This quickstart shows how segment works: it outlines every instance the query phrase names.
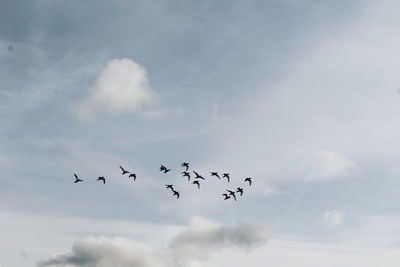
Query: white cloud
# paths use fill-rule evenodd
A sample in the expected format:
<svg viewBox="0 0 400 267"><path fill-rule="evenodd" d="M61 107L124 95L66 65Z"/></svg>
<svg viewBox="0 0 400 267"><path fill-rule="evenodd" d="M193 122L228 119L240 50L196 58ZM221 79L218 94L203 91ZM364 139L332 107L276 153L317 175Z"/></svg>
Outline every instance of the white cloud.
<svg viewBox="0 0 400 267"><path fill-rule="evenodd" d="M146 245L126 238L118 237L106 237L88 238L75 242L71 252L53 256L46 260L39 262L37 266L42 267L48 266L49 267L66 266L77 267L100 267L117 266L126 267L130 266L143 267L192 266L196 266L207 259L209 255L227 248L234 248L249 251L253 248L263 245L269 237L269 229L262 225L255 225L248 223L240 223L232 225L221 225L201 218L197 218L182 232L177 235L167 247L159 247Z"/></svg>
<svg viewBox="0 0 400 267"><path fill-rule="evenodd" d="M319 222L322 226L327 228L336 227L343 225L345 218L345 213L341 211L334 209L336 210L327 211L322 214L319 220Z"/></svg>
<svg viewBox="0 0 400 267"><path fill-rule="evenodd" d="M74 106L74 111L81 119L94 119L98 113L106 113L117 114L130 113L140 114L145 111L145 107L157 104L159 99L158 93L150 87L146 72L142 66L130 59L113 59L105 66L94 85L89 88L87 95Z"/></svg>
<svg viewBox="0 0 400 267"><path fill-rule="evenodd" d="M310 181L317 180L326 180L337 177L346 175L349 169L354 166L354 163L352 162L342 154L332 151L327 150L323 150L315 153L310 159L303 161L302 167L306 170L306 180Z"/></svg>

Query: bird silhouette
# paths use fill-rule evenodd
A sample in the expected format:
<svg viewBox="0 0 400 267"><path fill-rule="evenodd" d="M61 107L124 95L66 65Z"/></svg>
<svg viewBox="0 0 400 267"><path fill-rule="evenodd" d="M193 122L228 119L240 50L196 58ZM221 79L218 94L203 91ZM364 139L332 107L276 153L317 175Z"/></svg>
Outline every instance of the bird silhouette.
<svg viewBox="0 0 400 267"><path fill-rule="evenodd" d="M120 164L119 166L122 171L122 175L129 173L129 171L126 171Z"/></svg>
<svg viewBox="0 0 400 267"><path fill-rule="evenodd" d="M230 178L229 173L223 173L223 178L227 178L227 181L230 182Z"/></svg>
<svg viewBox="0 0 400 267"><path fill-rule="evenodd" d="M178 197L176 198L179 199L180 195L178 191L173 190L173 196L174 196Z"/></svg>
<svg viewBox="0 0 400 267"><path fill-rule="evenodd" d="M189 163L185 162L184 161L181 165L181 166L186 168L185 172L186 171L187 172L189 168Z"/></svg>
<svg viewBox="0 0 400 267"><path fill-rule="evenodd" d="M238 187L236 191L238 194L239 192L241 197L243 194L243 188Z"/></svg>
<svg viewBox="0 0 400 267"><path fill-rule="evenodd" d="M162 172L166 173L170 171L172 169L167 169L165 166L161 165L160 170Z"/></svg>
<svg viewBox="0 0 400 267"><path fill-rule="evenodd" d="M135 182L136 179L137 178L135 173L131 173L131 175L130 173L128 177L130 178L134 177L133 178Z"/></svg>
<svg viewBox="0 0 400 267"><path fill-rule="evenodd" d="M185 171L185 172L180 173L183 174L183 177L187 177L189 182L190 180L190 173Z"/></svg>
<svg viewBox="0 0 400 267"><path fill-rule="evenodd" d="M194 171L192 172L196 175L195 179L201 179L205 180L205 178L196 172Z"/></svg>
<svg viewBox="0 0 400 267"><path fill-rule="evenodd" d="M219 179L221 179L218 173L216 172L210 172L211 176L215 176Z"/></svg>
<svg viewBox="0 0 400 267"><path fill-rule="evenodd" d="M173 191L174 191L173 186L172 184L166 184L166 188L168 188L172 190Z"/></svg>
<svg viewBox="0 0 400 267"><path fill-rule="evenodd" d="M74 183L82 182L83 180L78 178L77 174L74 173L75 180Z"/></svg>
<svg viewBox="0 0 400 267"><path fill-rule="evenodd" d="M244 181L247 182L249 182L250 187L252 183L252 178L251 177L247 177L247 179L246 177Z"/></svg>
<svg viewBox="0 0 400 267"><path fill-rule="evenodd" d="M103 184L107 183L106 182L105 178L102 176L100 177L99 178L98 176L97 181L103 181Z"/></svg>
<svg viewBox="0 0 400 267"><path fill-rule="evenodd" d="M197 184L199 190L200 188L200 184L198 180L196 180L191 183L193 184Z"/></svg>
<svg viewBox="0 0 400 267"><path fill-rule="evenodd" d="M234 199L236 202L236 197L235 192L234 192L230 190L225 190L229 192L229 196L230 194Z"/></svg>
<svg viewBox="0 0 400 267"><path fill-rule="evenodd" d="M225 197L224 200L230 199L230 195L229 197L228 194L221 194Z"/></svg>

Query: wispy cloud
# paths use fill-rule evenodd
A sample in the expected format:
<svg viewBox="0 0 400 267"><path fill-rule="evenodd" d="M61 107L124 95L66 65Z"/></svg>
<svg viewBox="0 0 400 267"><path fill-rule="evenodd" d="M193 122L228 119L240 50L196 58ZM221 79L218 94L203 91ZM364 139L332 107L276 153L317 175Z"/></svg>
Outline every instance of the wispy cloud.
<svg viewBox="0 0 400 267"><path fill-rule="evenodd" d="M147 78L147 73L141 65L130 59L114 59L107 63L107 64L100 74L94 85L88 89L87 95L78 102L73 108L77 116L82 119L94 119L98 114L105 113L117 114L132 113L140 114L147 107L158 103L159 99L157 92L152 89Z"/></svg>
<svg viewBox="0 0 400 267"><path fill-rule="evenodd" d="M317 180L326 180L346 175L349 169L354 166L353 162L343 155L337 152L326 150L322 150L317 152L310 158L306 160L302 164L306 172L306 180L310 181Z"/></svg>
<svg viewBox="0 0 400 267"><path fill-rule="evenodd" d="M322 214L318 221L322 226L328 228L337 227L343 225L343 224L345 220L345 213L342 211L340 211L335 209L333 210L327 211Z"/></svg>

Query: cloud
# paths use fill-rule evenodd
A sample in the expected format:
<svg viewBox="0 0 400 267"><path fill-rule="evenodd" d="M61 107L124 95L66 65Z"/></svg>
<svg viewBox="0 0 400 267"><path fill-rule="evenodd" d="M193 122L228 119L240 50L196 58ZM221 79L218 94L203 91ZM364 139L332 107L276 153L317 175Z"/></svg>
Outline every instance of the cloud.
<svg viewBox="0 0 400 267"><path fill-rule="evenodd" d="M228 247L236 247L244 249L250 249L264 244L270 234L269 230L266 226L260 225L256 225L244 222L231 225L220 225L199 219L195 219L187 229L175 237L170 245L171 248L175 254L183 258L193 258L200 259L207 256L213 251Z"/></svg>
<svg viewBox="0 0 400 267"><path fill-rule="evenodd" d="M345 218L345 213L341 211L334 209L336 210L327 211L323 213L319 220L319 223L324 227L328 228L335 227L343 225Z"/></svg>
<svg viewBox="0 0 400 267"><path fill-rule="evenodd" d="M354 166L354 163L352 162L342 154L333 151L325 150L316 152L309 160L303 161L302 167L307 171L306 180L310 181L317 180L326 180L331 179L337 177L346 175L349 169Z"/></svg>
<svg viewBox="0 0 400 267"><path fill-rule="evenodd" d="M247 250L263 245L269 236L269 231L267 227L260 225L255 225L248 223L239 223L232 225L221 225L202 219L197 218L182 232L175 237L167 247L159 247L149 246L126 238L118 237L95 237L88 238L75 242L71 252L54 256L37 264L38 267L57 267L61 266L82 267L102 267L115 266L126 267L130 266L141 267L193 266L206 259L209 254L225 248L235 248Z"/></svg>
<svg viewBox="0 0 400 267"><path fill-rule="evenodd" d="M150 87L146 72L142 66L130 59L114 59L109 61L102 71L94 85L88 89L88 94L74 106L73 110L78 117L82 119L94 119L100 113L122 114L127 113L134 113L139 115L145 111L145 107L151 106L157 104L159 100L158 94Z"/></svg>
<svg viewBox="0 0 400 267"><path fill-rule="evenodd" d="M95 267L118 266L122 267L126 266L145 267L150 267L167 266L157 254L150 247L137 243L125 238L117 237L110 238L106 237L100 237L96 238L89 238L78 241L72 246L72 252L52 257L45 261L40 262L37 266L76 266Z"/></svg>

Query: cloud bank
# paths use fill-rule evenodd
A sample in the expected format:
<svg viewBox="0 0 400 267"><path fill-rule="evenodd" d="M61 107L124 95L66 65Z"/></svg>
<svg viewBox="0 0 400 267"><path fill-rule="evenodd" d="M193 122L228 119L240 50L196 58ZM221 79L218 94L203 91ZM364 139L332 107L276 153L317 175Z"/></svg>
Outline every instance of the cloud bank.
<svg viewBox="0 0 400 267"><path fill-rule="evenodd" d="M82 119L94 119L100 113L122 114L129 113L141 114L145 107L154 105L158 103L159 99L158 93L150 87L146 72L142 66L130 59L114 59L109 61L98 77L94 85L88 89L87 95L78 102L73 108L76 115Z"/></svg>
<svg viewBox="0 0 400 267"><path fill-rule="evenodd" d="M269 231L266 226L247 223L239 223L232 225L220 225L201 219L197 219L189 226L172 240L168 246L161 248L151 247L135 241L120 237L106 237L88 238L75 242L71 252L54 256L37 264L38 267L59 267L63 266L76 267L107 267L111 266L128 267L149 267L196 266L201 261L206 259L209 254L214 253L223 249L233 247L248 250L260 246L265 243L269 236Z"/></svg>

